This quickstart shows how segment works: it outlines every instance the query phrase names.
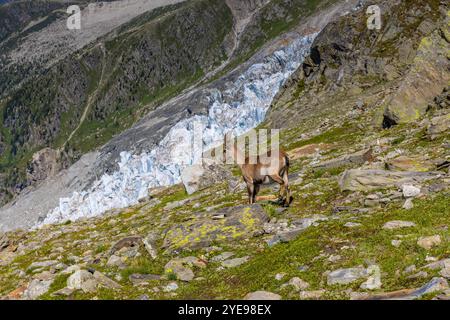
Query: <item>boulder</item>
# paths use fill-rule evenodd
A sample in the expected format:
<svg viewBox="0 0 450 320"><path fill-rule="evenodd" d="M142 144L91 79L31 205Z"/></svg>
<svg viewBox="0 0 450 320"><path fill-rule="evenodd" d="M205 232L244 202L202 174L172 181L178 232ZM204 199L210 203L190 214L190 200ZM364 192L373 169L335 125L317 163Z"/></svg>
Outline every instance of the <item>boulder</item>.
<svg viewBox="0 0 450 320"><path fill-rule="evenodd" d="M79 270L72 274L67 280L67 288L75 290L81 290L86 293L95 292L98 284L93 274L85 270Z"/></svg>
<svg viewBox="0 0 450 320"><path fill-rule="evenodd" d="M167 231L164 237L163 248L169 251L182 248L187 248L196 249L210 246L214 242L229 241L238 240L244 238L249 238L263 233L263 226L269 219L263 208L258 204L253 205L244 205L220 209L214 212L204 212L193 215L192 218L173 227ZM214 218L219 216L220 219Z"/></svg>
<svg viewBox="0 0 450 320"><path fill-rule="evenodd" d="M447 56L448 44L437 29L430 36L423 38L417 50L417 53L409 70L390 101L387 102L387 106L384 113L385 118L383 123L392 123L396 124L412 122L424 115L430 102L437 96L442 93L443 88L447 87L450 80L450 75L447 71L448 61Z"/></svg>
<svg viewBox="0 0 450 320"><path fill-rule="evenodd" d="M402 188L402 192L404 197L407 198L413 198L419 196L421 192L421 189L418 187L411 185L403 185Z"/></svg>
<svg viewBox="0 0 450 320"><path fill-rule="evenodd" d="M340 178L339 184L342 191L361 191L365 192L385 188L395 187L400 187L405 184L413 184L440 177L440 173L430 172L393 171L381 170L371 170L351 169L344 172Z"/></svg>
<svg viewBox="0 0 450 320"><path fill-rule="evenodd" d="M30 300L34 300L36 299L47 292L53 282L53 280L43 280L35 279L33 280L32 280L23 294L23 298Z"/></svg>
<svg viewBox="0 0 450 320"><path fill-rule="evenodd" d="M214 164L199 164L185 167L181 173L181 178L186 190L187 194L192 194L196 192L204 189L215 184L222 183L225 181L230 181L232 177L230 172L220 165Z"/></svg>

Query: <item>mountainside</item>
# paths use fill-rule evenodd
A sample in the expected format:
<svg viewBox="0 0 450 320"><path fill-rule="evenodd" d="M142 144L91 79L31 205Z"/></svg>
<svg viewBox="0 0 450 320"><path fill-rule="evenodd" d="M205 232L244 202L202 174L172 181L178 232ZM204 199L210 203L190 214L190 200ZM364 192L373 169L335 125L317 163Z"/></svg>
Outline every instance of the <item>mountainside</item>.
<svg viewBox="0 0 450 320"><path fill-rule="evenodd" d="M372 4L364 1L313 1L301 0L245 1L193 0L174 3L147 12L96 32L89 42L70 48L56 61L32 57L22 83L12 76L24 63L14 62L14 54L43 35L29 37L3 32L8 40L0 40L2 76L8 79L1 102L0 151L4 202L15 199L0 209L0 265L0 295L6 299L444 299L449 300L450 256L450 152L450 9L445 1L377 1L382 13L382 30L368 30L366 7ZM289 154L292 203L287 209L275 201L279 186L273 183L262 188L257 204L247 205L247 191L236 165L192 166L196 156L187 152L185 145L196 138L195 125L204 126L202 144L209 149L222 143L225 132L241 135L253 128L281 128L281 144ZM23 26L35 17L23 17ZM58 9L48 7L41 15Z"/></svg>
<svg viewBox="0 0 450 320"><path fill-rule="evenodd" d="M320 5L325 5L327 1L228 1L199 0L191 1L160 1L134 0L124 3L114 2L90 13L86 6L83 13L86 25L79 33L65 29L65 15L60 12L60 2L47 1L34 13L35 1L6 5L1 9L12 18L3 21L24 21L19 25L10 25L6 22L4 28L8 30L25 29L1 41L1 93L4 98L0 103L2 114L0 129L2 148L0 158L1 170L8 176L3 188L7 200L36 181L27 175L27 166L32 165L32 155L46 146L58 151L58 167L65 168L85 153L101 146L116 134L133 125L145 114L182 90L225 73L249 57L268 40L290 27ZM151 11L155 6L175 4ZM139 5L149 11L138 16L143 11ZM70 82L62 81L69 78Z"/></svg>

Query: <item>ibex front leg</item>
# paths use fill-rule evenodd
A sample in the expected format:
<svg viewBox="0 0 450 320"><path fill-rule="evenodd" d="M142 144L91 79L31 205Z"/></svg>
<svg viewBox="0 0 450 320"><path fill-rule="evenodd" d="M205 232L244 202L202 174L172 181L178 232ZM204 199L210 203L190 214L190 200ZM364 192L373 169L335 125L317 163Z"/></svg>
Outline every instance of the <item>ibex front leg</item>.
<svg viewBox="0 0 450 320"><path fill-rule="evenodd" d="M254 194L255 188L254 184L249 182L246 182L247 186L248 196L249 200L249 204L253 204L255 200Z"/></svg>

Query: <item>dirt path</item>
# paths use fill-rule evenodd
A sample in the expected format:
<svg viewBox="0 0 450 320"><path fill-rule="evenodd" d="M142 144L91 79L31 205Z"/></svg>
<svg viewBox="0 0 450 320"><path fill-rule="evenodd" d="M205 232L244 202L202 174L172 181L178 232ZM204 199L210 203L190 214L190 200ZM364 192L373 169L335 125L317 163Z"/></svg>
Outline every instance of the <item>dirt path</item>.
<svg viewBox="0 0 450 320"><path fill-rule="evenodd" d="M77 126L71 133L67 139L61 147L61 150L65 149L64 148L70 141L82 125L84 122L86 118L88 113L91 109L92 105L96 98L100 89L102 88L104 81L106 66L106 53L105 48L103 43L100 43L100 47L103 55L102 62L102 69L99 81L97 86L93 93L89 96L86 106L81 117L78 125Z"/></svg>

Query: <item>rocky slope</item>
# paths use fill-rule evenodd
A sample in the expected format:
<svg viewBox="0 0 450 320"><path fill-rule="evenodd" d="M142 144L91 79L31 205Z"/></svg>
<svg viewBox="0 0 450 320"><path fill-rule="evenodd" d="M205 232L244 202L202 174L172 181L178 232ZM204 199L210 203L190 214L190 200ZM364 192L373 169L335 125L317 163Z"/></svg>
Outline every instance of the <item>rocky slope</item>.
<svg viewBox="0 0 450 320"><path fill-rule="evenodd" d="M125 209L111 210L103 216L45 226L33 231L12 231L0 235L0 294L7 299L181 299L185 298L224 299L258 298L287 299L448 299L450 295L448 280L450 276L449 189L450 184L449 157L450 98L448 85L449 9L444 2L384 1L379 4L386 14L381 31L368 31L365 26L365 7L336 18L321 31L312 43L310 53L277 94L261 126L282 128L282 144L288 150L291 160L291 180L294 202L290 208L281 208L269 199L279 188L271 184L263 189L258 205L246 206L246 191L235 168L195 168L200 175L187 174L182 183L169 187L150 188L149 193L136 204ZM113 140L98 153L114 154L113 146L146 128L150 121L144 119L139 125ZM98 155L87 153L88 161L76 163L77 168L61 178L69 186L83 169L88 172ZM240 75L262 57L270 57L283 37L271 43L236 71ZM187 101L202 93L202 89L173 100L175 104ZM226 80L206 85L204 89L226 88ZM147 146L139 135L127 145ZM160 132L163 137L175 123L168 122ZM316 20L312 17L299 30ZM205 115L197 109L194 114ZM233 79L233 72L226 79Z"/></svg>

